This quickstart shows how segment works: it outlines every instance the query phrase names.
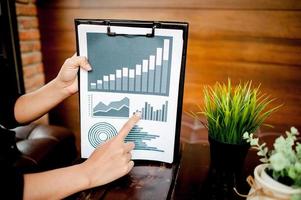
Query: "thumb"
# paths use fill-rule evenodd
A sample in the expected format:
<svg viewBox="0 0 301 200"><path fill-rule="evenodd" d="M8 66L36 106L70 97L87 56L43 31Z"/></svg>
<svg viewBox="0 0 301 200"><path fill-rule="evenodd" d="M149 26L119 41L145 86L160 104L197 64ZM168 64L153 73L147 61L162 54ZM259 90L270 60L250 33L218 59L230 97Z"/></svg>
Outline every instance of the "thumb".
<svg viewBox="0 0 301 200"><path fill-rule="evenodd" d="M70 68L75 69L77 70L79 66L87 71L90 71L92 69L91 66L88 61L86 57L82 56L76 56L76 54L74 54L74 55L66 60L64 64L65 65Z"/></svg>
<svg viewBox="0 0 301 200"><path fill-rule="evenodd" d="M126 139L125 138L137 122L140 120L141 116L141 112L135 112L133 116L124 124L117 137L121 139L122 140Z"/></svg>

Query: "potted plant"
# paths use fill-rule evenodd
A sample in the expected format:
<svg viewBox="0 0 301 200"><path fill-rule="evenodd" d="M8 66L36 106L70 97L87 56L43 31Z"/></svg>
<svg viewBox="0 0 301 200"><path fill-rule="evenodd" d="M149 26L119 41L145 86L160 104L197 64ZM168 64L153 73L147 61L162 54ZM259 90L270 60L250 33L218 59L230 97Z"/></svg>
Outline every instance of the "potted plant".
<svg viewBox="0 0 301 200"><path fill-rule="evenodd" d="M193 117L201 121L208 130L208 138L210 146L210 168L208 180L213 180L217 183L208 183L209 186L218 184L222 188L226 188L227 191L220 191L225 195L230 195L229 198L232 199L232 187L237 185L237 181L241 180L241 173L246 155L250 146L243 138L243 134L246 132L256 132L258 128L262 125L266 118L274 111L280 107L267 108L273 100L266 95L260 92L260 86L253 88L251 81L243 84L241 83L235 86L232 86L230 78L227 84L217 82L213 87L208 86L204 88L204 104L200 111L191 113ZM202 116L206 117L207 122L202 122L201 118ZM213 193L220 193L219 192L213 191Z"/></svg>
<svg viewBox="0 0 301 200"><path fill-rule="evenodd" d="M194 118L200 119L201 114L205 116L207 120L207 123L202 122L208 130L212 164L223 168L227 168L228 163L230 168L242 169L241 162L243 165L243 162L249 147L248 143L243 138L243 134L246 132L256 132L258 128L262 125L265 119L274 111L280 107L280 106L268 109L267 106L275 99L269 99L269 97L259 91L260 85L252 89L252 81L243 84L239 84L233 87L229 78L228 80L228 84L221 84L218 82L212 87L208 86L204 88L204 105L202 111L191 113ZM226 166L222 166L224 162Z"/></svg>
<svg viewBox="0 0 301 200"><path fill-rule="evenodd" d="M248 198L249 200L253 199L257 199L257 197L261 196L263 200L274 199L301 199L301 144L297 141L297 137L299 134L298 130L292 126L291 130L286 132L286 137L280 136L276 139L273 145L274 149L270 150L266 147L266 143L259 144L259 139L254 137L253 133L249 134L248 132L244 133L243 138L250 144L252 148L258 149L257 155L261 157L260 161L265 164L262 164L256 167L254 171L255 181L255 185L253 185L249 193Z"/></svg>

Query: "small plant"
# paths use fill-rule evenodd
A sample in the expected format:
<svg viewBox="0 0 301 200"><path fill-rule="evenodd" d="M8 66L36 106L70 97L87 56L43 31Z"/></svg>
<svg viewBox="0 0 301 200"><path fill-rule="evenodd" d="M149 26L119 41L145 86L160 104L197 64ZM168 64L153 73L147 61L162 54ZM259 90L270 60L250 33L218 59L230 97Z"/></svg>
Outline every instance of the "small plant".
<svg viewBox="0 0 301 200"><path fill-rule="evenodd" d="M229 78L228 85L217 83L212 87L208 86L204 88L204 108L199 108L204 111L193 113L191 113L193 117L200 120L200 115L203 114L207 119L207 124L204 125L208 128L208 130L210 137L221 142L233 144L241 144L246 143L242 136L246 132L255 132L262 124L267 117L274 111L280 107L279 106L266 110L268 105L275 99L269 99L269 97L259 91L260 86L251 89L252 83L248 82L244 84L240 84L232 88L231 81Z"/></svg>
<svg viewBox="0 0 301 200"><path fill-rule="evenodd" d="M259 144L258 138L255 138L253 134L249 134L248 132L244 133L243 137L254 149L258 150L257 155L261 157L260 161L264 163L268 163L269 167L268 168L270 172L269 174L276 180L287 185L294 187L301 188L301 144L297 142L297 137L299 134L298 130L292 126L291 130L286 132L286 139L282 136L278 137L273 144L274 150L269 151L267 146L266 148L266 143Z"/></svg>

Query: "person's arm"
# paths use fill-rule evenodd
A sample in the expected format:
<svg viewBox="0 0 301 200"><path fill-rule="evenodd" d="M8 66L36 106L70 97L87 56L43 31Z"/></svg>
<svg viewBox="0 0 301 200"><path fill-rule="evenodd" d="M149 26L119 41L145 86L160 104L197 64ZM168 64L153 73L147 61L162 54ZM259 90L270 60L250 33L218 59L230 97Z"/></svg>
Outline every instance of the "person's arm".
<svg viewBox="0 0 301 200"><path fill-rule="evenodd" d="M84 163L68 167L35 174L28 174L24 175L24 194L23 199L25 200L29 199L33 200L38 199L61 199L79 191L90 188L106 184L128 173L133 168L134 163L131 159L131 155L130 151L134 149L134 143L124 143L124 139L132 128L140 118L140 113L136 113L123 127L119 132L119 134L95 150L89 158Z"/></svg>
<svg viewBox="0 0 301 200"><path fill-rule="evenodd" d="M33 92L24 95L18 98L16 102L14 111L16 120L20 123L27 123L39 118L66 98L77 92L78 88L77 77L77 73L80 67L88 71L92 69L85 57L75 56L67 59L63 65L59 73L56 78L41 88Z"/></svg>

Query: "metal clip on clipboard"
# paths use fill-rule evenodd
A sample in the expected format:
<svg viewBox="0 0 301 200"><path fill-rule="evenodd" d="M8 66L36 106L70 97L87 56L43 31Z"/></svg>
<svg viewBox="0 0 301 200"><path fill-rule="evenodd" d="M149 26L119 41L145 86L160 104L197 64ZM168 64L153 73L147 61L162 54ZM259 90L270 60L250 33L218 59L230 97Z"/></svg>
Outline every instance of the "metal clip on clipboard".
<svg viewBox="0 0 301 200"><path fill-rule="evenodd" d="M146 35L140 34L122 34L114 32L111 31L111 23L108 19L107 21L105 21L106 26L107 24L107 35L112 37L117 36L135 37L140 36L150 37L154 37L155 35L155 30L158 26L158 23L154 22L152 28L152 32L150 33L144 34Z"/></svg>

